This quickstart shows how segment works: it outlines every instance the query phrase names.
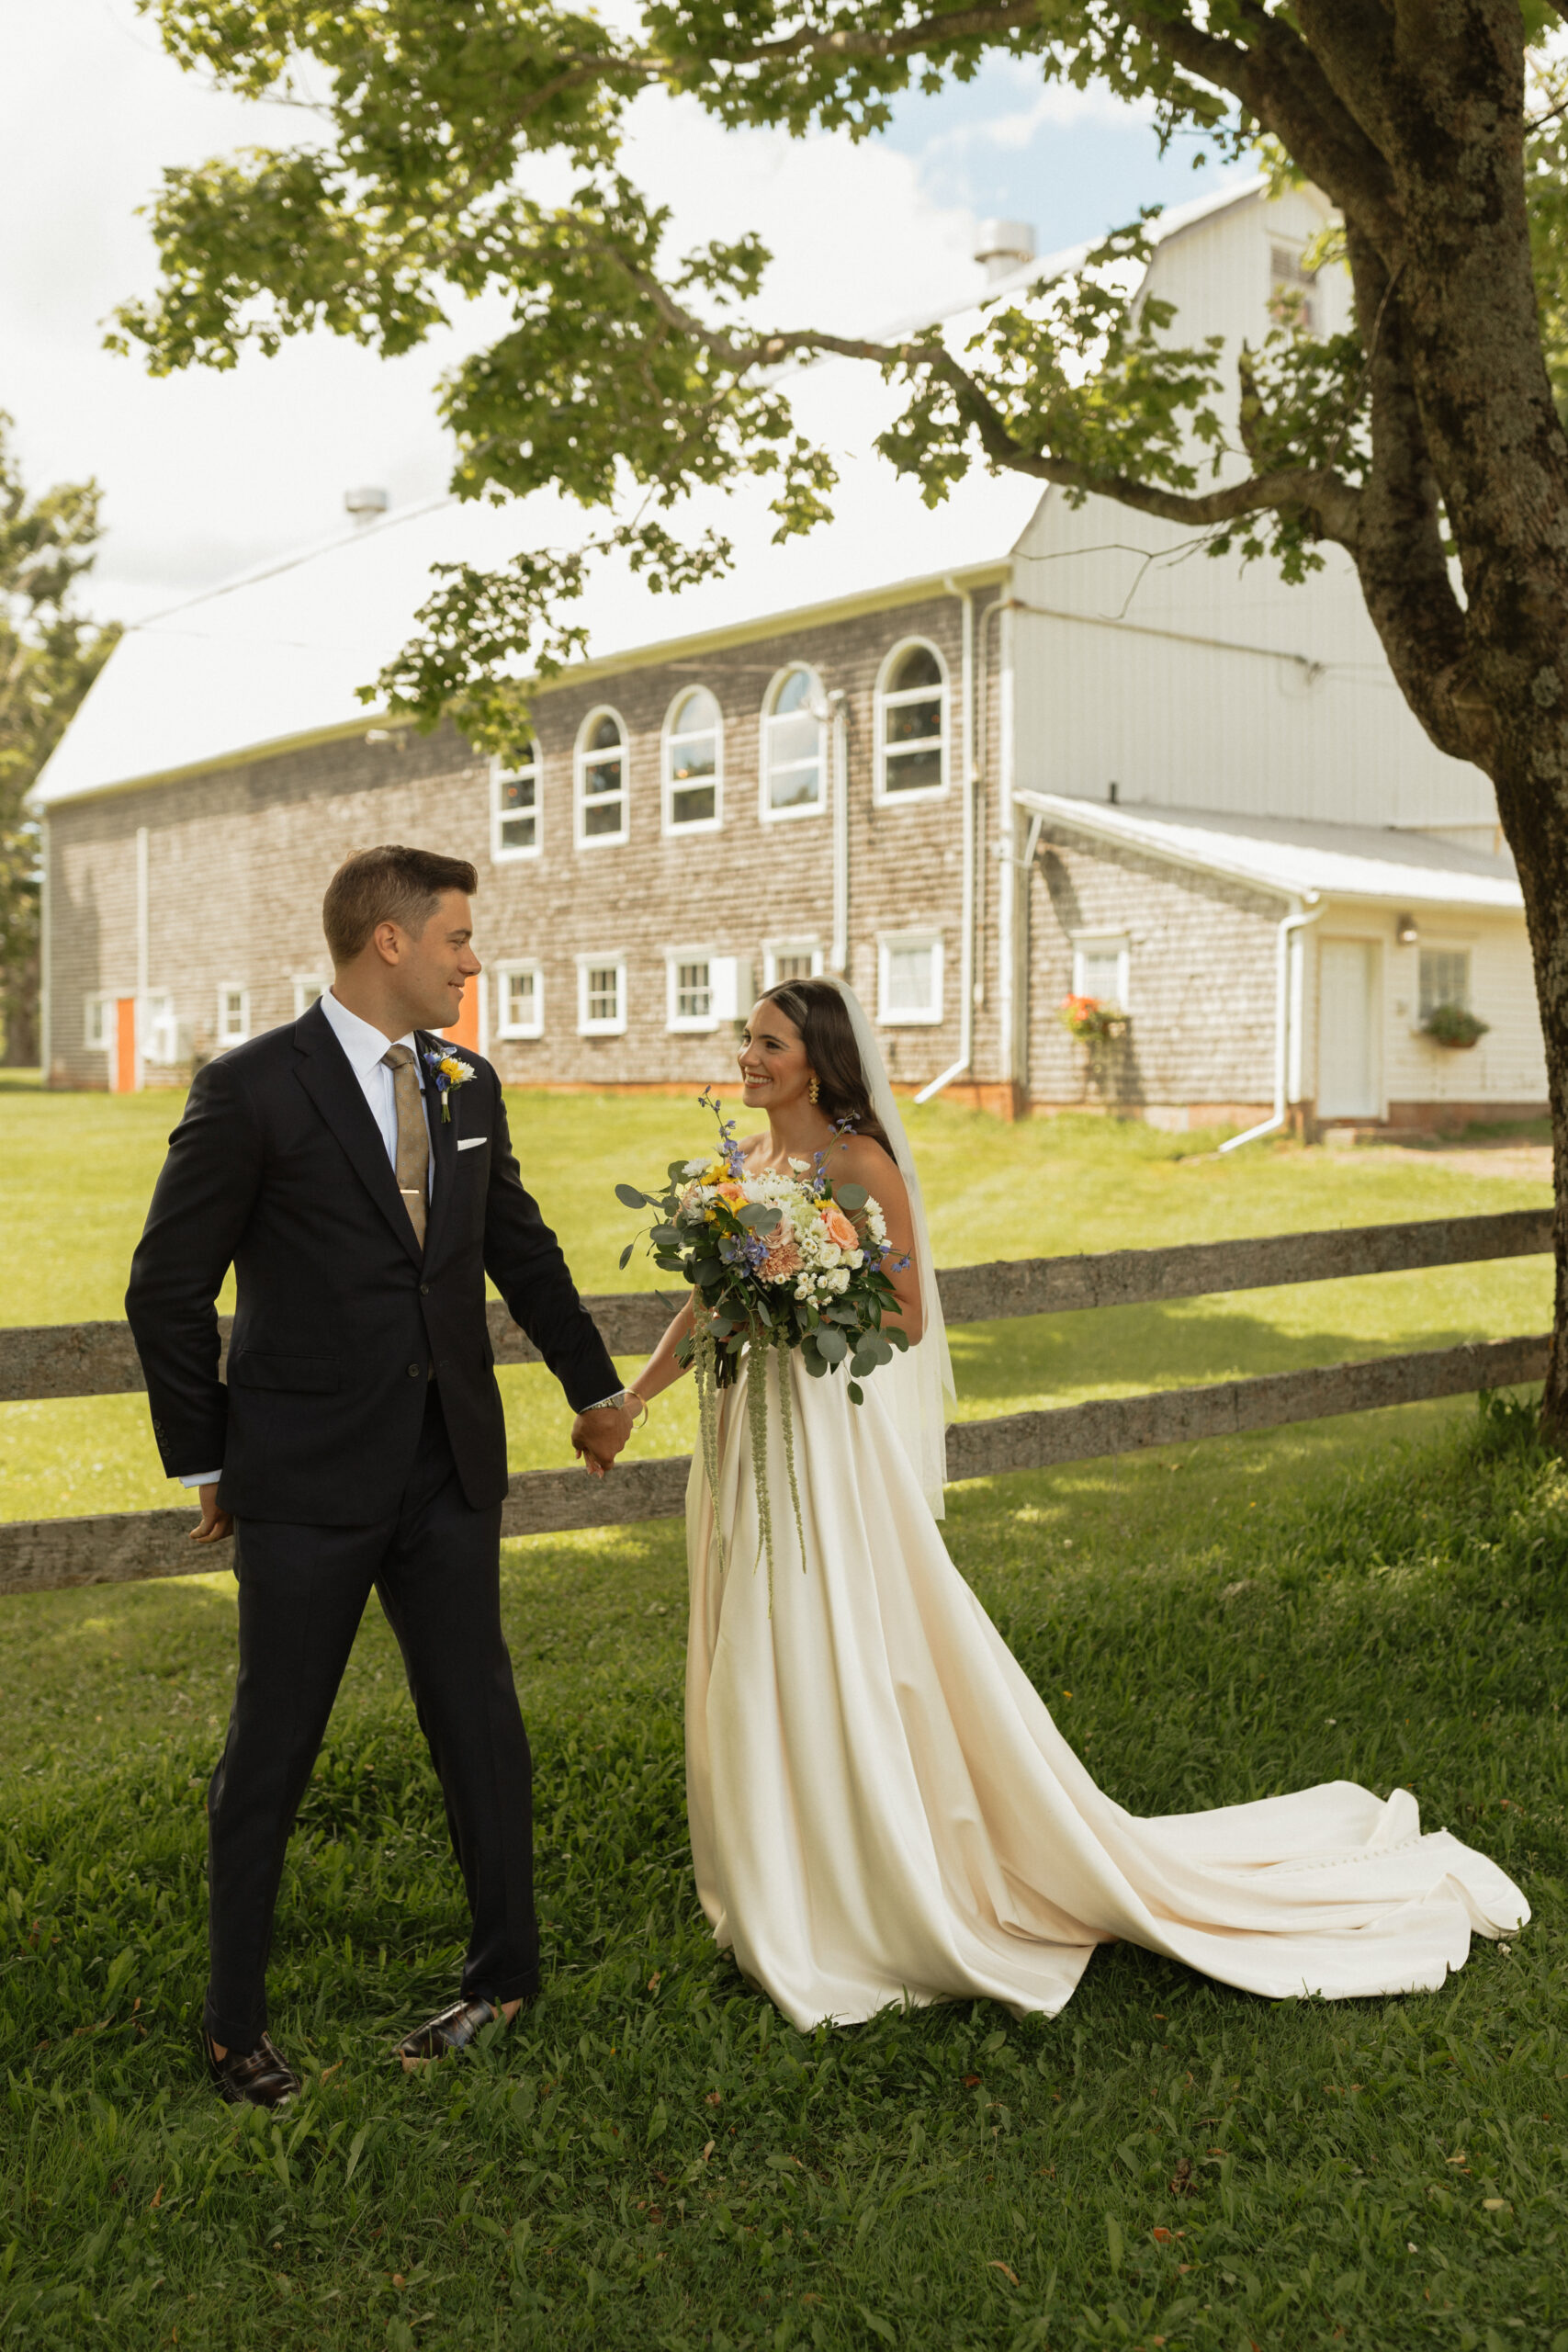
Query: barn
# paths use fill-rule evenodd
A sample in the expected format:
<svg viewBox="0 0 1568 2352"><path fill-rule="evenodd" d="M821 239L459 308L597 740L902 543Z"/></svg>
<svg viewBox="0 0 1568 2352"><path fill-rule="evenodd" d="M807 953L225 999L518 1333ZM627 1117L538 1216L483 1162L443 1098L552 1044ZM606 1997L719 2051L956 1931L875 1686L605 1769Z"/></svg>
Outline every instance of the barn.
<svg viewBox="0 0 1568 2352"><path fill-rule="evenodd" d="M1099 499L1078 506L1019 477L976 476L933 510L868 452L888 397L873 372L837 362L805 372L793 390L804 424L843 454L833 524L776 547L763 488L693 503L735 546L730 572L671 598L609 564L584 593L585 653L534 693L531 738L507 761L480 756L448 726L424 738L358 696L409 632L436 561L490 564L584 529L581 514L547 499L500 511L439 503L376 518L127 631L35 788L45 846L43 976L46 1082L58 1088L181 1085L200 1060L300 1012L329 978L318 922L321 887L343 855L378 840L412 840L470 857L480 871L477 944L486 964L457 1035L495 1059L508 1085L602 1090L687 1087L729 1075L738 1024L757 988L797 970L845 973L878 1023L897 1083L1001 1113L1090 1107L1172 1126L1431 1128L1537 1113L1547 1092L1520 895L1484 776L1431 747L1398 695L1343 557L1294 588ZM1250 183L1165 216L1146 285L1178 307L1173 334L1259 344L1286 303L1329 333L1345 319L1348 280L1309 265L1328 209L1317 192ZM1077 262L1003 254L990 262L1001 293Z"/></svg>

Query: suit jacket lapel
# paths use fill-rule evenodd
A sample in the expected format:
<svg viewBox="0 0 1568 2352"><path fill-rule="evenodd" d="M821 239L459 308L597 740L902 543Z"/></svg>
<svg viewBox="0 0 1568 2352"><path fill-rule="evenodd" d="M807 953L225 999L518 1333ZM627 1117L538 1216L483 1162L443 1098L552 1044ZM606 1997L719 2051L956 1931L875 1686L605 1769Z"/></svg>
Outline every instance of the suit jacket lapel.
<svg viewBox="0 0 1568 2352"><path fill-rule="evenodd" d="M295 1025L295 1045L300 1057L296 1073L369 1193L417 1265L423 1256L397 1185L396 1176L379 1129L348 1059L319 1005L313 1005Z"/></svg>
<svg viewBox="0 0 1568 2352"><path fill-rule="evenodd" d="M449 1118L444 1123L441 1114L441 1096L424 1054L446 1050L446 1041L431 1034L415 1032L415 1040L426 1089L425 1102L432 1150L432 1193L429 1207L424 1253L425 1264L434 1263L443 1235L454 1192L460 1089L448 1097Z"/></svg>

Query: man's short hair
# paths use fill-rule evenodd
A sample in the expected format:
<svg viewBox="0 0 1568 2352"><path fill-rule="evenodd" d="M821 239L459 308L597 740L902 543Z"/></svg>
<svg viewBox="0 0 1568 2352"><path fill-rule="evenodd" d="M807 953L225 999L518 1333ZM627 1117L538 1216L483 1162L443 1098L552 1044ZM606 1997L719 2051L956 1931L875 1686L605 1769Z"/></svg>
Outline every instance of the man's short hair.
<svg viewBox="0 0 1568 2352"><path fill-rule="evenodd" d="M391 921L415 938L423 933L444 892L457 891L472 896L478 886L476 866L467 861L404 845L389 844L356 853L338 868L327 887L322 906L323 929L334 967L345 966L361 953L380 923Z"/></svg>

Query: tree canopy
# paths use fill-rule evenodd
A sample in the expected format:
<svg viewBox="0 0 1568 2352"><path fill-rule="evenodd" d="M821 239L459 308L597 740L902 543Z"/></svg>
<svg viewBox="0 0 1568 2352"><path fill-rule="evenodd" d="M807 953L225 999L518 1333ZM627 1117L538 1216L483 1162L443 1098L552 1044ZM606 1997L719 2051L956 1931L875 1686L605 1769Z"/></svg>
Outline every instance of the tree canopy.
<svg viewBox="0 0 1568 2352"><path fill-rule="evenodd" d="M1539 3L1386 7L1382 2L999 0L997 6L649 5L626 39L585 13L528 0L397 0L331 9L301 0L156 0L163 37L175 57L250 95L280 96L309 110L301 141L166 174L152 214L164 272L154 298L122 308L117 332L157 369L233 365L240 352L323 328L394 355L420 343L466 297L501 290L512 313L504 334L451 372L438 397L457 447L453 482L463 496L517 496L554 485L608 515L593 548L624 547L662 585L724 565L723 539L680 537L680 501L701 485L765 476L781 536L808 529L831 510L832 459L794 426L789 363L832 352L866 360L903 388L907 404L878 446L933 503L975 463L1021 470L1077 496L1099 492L1303 573L1325 537L1355 548L1366 524L1376 386L1362 332L1319 342L1288 326L1247 356L1186 342L1168 305L1134 301L1147 222L1111 234L1077 276L990 309L980 334L955 350L938 326L887 343L761 315L758 295L769 256L753 234L674 251L668 215L630 185L619 164L626 106L651 85L689 96L725 122L876 133L900 92L972 77L988 55L1027 60L1042 77L1154 101L1165 137L1193 130L1228 157L1267 141L1276 171L1312 177L1340 207L1362 312L1382 321L1415 223L1398 184L1398 85L1422 81L1412 48L1427 18L1470 50L1464 102L1529 181L1542 346L1564 381L1564 81L1543 44L1551 14ZM547 673L581 645L564 608L582 584L584 549L535 550L500 575L458 571L430 606L423 639L382 681L427 723L454 707L479 739L503 735L516 714L497 676L518 662ZM564 204L528 194L531 163L564 158L578 182ZM1429 695L1411 699L1446 750L1468 731ZM1424 567L1442 570L1440 489L1421 519ZM1243 364L1243 448L1225 428ZM1528 51L1534 43L1536 130L1524 120Z"/></svg>
<svg viewBox="0 0 1568 2352"><path fill-rule="evenodd" d="M4 990L5 1061L11 1066L35 1061L39 935L39 831L23 805L32 784L118 635L118 628L96 627L75 609L75 589L94 560L100 531L98 487L95 482L63 484L30 498L10 444L12 419L0 412L0 987Z"/></svg>

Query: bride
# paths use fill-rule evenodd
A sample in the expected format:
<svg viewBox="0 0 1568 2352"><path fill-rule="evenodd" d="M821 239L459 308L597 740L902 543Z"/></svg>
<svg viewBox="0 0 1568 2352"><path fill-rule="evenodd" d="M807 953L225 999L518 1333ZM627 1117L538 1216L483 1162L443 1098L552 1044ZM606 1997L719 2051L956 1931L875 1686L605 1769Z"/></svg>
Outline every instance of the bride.
<svg viewBox="0 0 1568 2352"><path fill-rule="evenodd" d="M754 1006L739 1057L746 1104L768 1119L742 1146L750 1175L825 1152L832 1178L863 1184L885 1211L908 1351L869 1376L857 1408L842 1372L811 1378L795 1356L768 1351L769 1478L784 1476L777 1381L791 1379L804 1559L787 1495L773 1498L777 1573L753 1572L760 1529L742 1371L723 1399L716 1502L697 1457L689 1495L690 1622L685 1716L689 1817L698 1893L717 1942L800 2029L864 2020L887 2005L990 1996L1018 2014L1060 2012L1099 1944L1124 1939L1265 1997L1369 1996L1434 1988L1466 1960L1470 1936L1510 1933L1529 1916L1523 1894L1496 1866L1445 1832L1421 1836L1415 1797L1399 1789L1385 1802L1347 1781L1203 1813L1139 1819L1100 1792L949 1557L939 1532L951 1369L919 1182L874 1035L852 991L826 977L778 985ZM688 1303L633 1386L649 1400L680 1375L675 1346L692 1326Z"/></svg>

